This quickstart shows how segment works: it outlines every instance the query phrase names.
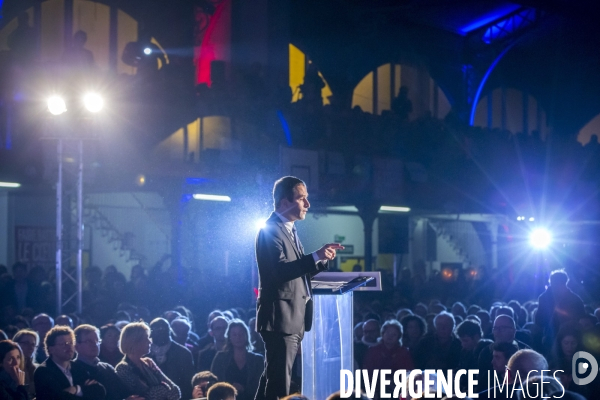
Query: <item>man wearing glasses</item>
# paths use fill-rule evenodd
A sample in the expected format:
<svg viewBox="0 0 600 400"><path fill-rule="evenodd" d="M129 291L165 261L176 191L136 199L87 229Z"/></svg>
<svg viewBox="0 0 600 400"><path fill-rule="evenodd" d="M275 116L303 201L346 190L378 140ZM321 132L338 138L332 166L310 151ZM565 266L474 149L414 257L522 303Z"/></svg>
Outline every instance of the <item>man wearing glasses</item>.
<svg viewBox="0 0 600 400"><path fill-rule="evenodd" d="M113 367L109 364L99 360L100 345L101 343L99 330L94 326L85 324L77 327L74 332L75 336L75 349L77 352L77 359L72 363L81 369L85 375L85 380L91 380L96 381L103 385L106 391L106 400L121 400L127 398L129 394L127 390L118 377ZM141 396L129 396L129 400L140 400Z"/></svg>
<svg viewBox="0 0 600 400"><path fill-rule="evenodd" d="M75 334L71 328L63 326L56 326L49 331L45 337L44 344L48 359L37 368L34 375L34 381L38 400L74 400L78 399L91 400L104 400L106 393L104 386L93 379L89 379L81 367L72 361L75 351Z"/></svg>
<svg viewBox="0 0 600 400"><path fill-rule="evenodd" d="M480 376L487 376L487 371L492 371L493 345L496 343L512 343L518 350L527 349L531 349L528 345L515 339L516 329L516 325L514 319L508 315L498 315L494 321L492 332L494 336L494 343L482 350L479 356L478 365L479 363Z"/></svg>

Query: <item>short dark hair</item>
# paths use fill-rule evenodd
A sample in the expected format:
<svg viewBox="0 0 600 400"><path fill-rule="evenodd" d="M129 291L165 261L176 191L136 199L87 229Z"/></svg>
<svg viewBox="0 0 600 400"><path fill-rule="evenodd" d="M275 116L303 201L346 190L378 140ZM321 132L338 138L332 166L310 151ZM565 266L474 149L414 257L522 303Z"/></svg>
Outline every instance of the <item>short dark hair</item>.
<svg viewBox="0 0 600 400"><path fill-rule="evenodd" d="M456 333L459 338L467 336L468 337L483 336L482 330L480 324L475 321L468 319L466 319L458 325L456 329Z"/></svg>
<svg viewBox="0 0 600 400"><path fill-rule="evenodd" d="M493 343L492 346L492 352L495 351L503 353L507 361L519 350L517 345L513 343L509 343L503 342L501 343Z"/></svg>
<svg viewBox="0 0 600 400"><path fill-rule="evenodd" d="M100 332L98 328L92 325L87 324L83 324L74 329L74 333L76 338L76 342L78 343L82 343L84 335L90 333L96 333L98 337L99 340L100 338Z"/></svg>
<svg viewBox="0 0 600 400"><path fill-rule="evenodd" d="M65 335L70 336L72 341L75 342L75 336L74 332L70 327L64 326L54 326L46 335L44 341L44 347L47 355L50 356L48 349L49 347L54 346L57 338Z"/></svg>
<svg viewBox="0 0 600 400"><path fill-rule="evenodd" d="M565 270L564 269L561 269L553 271L552 272L549 279L551 286L554 285L565 285L568 283L569 279L567 274Z"/></svg>
<svg viewBox="0 0 600 400"><path fill-rule="evenodd" d="M426 322L421 316L417 315L406 315L408 316L403 317L400 322L401 322L404 331L406 331L409 323L414 321L415 322L416 322L419 327L421 331L421 336L425 335L427 332L427 326Z"/></svg>
<svg viewBox="0 0 600 400"><path fill-rule="evenodd" d="M237 396L237 391L234 386L228 383L224 382L219 382L211 386L207 393L207 400L224 400L233 397Z"/></svg>
<svg viewBox="0 0 600 400"><path fill-rule="evenodd" d="M305 182L298 178L291 176L286 176L277 180L274 185L273 190L273 204L275 209L279 208L280 203L283 198L287 198L289 201L293 201L294 192L294 188L298 185L302 185L306 186Z"/></svg>
<svg viewBox="0 0 600 400"><path fill-rule="evenodd" d="M218 377L210 371L202 371L197 373L193 376L193 377L191 382L193 387L197 385L202 381L208 381L212 383L216 383L218 381Z"/></svg>

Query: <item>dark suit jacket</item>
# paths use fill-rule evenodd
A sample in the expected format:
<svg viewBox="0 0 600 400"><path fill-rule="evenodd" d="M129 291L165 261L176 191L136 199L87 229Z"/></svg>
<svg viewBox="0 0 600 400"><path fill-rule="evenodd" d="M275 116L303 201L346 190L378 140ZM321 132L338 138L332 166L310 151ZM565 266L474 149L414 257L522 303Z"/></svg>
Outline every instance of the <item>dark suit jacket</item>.
<svg viewBox="0 0 600 400"><path fill-rule="evenodd" d="M328 265L321 263L315 263L312 254L304 255L302 250L298 249L284 224L276 214L272 213L266 222L266 226L259 231L256 240L256 254L259 272L259 293L257 301L257 309L256 328L257 332L266 331L272 331L287 334L302 334L310 329L312 325L312 300L306 301L307 291L306 287L307 281L311 297L310 278L319 272L326 269Z"/></svg>
<svg viewBox="0 0 600 400"><path fill-rule="evenodd" d="M78 359L73 362L73 365L77 365L85 374L85 379L92 379L97 381L105 387L106 393L106 400L122 400L128 397L130 394L125 386L117 375L113 366L104 362L99 362L96 366L90 365Z"/></svg>
<svg viewBox="0 0 600 400"><path fill-rule="evenodd" d="M85 381L88 379L87 374L82 368L75 363L71 361L71 372L74 385L79 385L82 390L82 398L71 394L63 390L71 386L68 379L50 357L45 362L39 365L34 374L34 381L36 389L36 400L101 400L105 398L106 392L104 387L100 384L85 385Z"/></svg>
<svg viewBox="0 0 600 400"><path fill-rule="evenodd" d="M170 379L180 388L182 399L192 399L192 388L191 383L195 370L191 352L186 348L176 342L172 341L169 349L167 353L167 358L165 362L159 365L159 367L166 376Z"/></svg>
<svg viewBox="0 0 600 400"><path fill-rule="evenodd" d="M245 368L247 372L245 382L239 382L244 388L244 395L237 398L253 398L258 389L260 378L264 368L264 359L262 355L251 352L248 352L246 358L246 363ZM233 351L219 351L216 355L212 363L211 372L215 374L220 382L236 383L231 380L231 368L237 368L233 356Z"/></svg>

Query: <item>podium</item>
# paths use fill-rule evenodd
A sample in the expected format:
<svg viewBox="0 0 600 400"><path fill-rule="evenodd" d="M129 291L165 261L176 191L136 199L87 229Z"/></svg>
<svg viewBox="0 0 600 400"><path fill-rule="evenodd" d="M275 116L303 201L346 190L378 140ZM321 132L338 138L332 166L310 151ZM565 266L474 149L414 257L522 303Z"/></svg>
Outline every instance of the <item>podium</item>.
<svg viewBox="0 0 600 400"><path fill-rule="evenodd" d="M312 279L314 311L314 321L311 331L305 333L302 343L302 394L311 399L325 399L331 394L340 390L340 369L354 370L353 345L353 291L381 291L381 285L380 272L321 272Z"/></svg>

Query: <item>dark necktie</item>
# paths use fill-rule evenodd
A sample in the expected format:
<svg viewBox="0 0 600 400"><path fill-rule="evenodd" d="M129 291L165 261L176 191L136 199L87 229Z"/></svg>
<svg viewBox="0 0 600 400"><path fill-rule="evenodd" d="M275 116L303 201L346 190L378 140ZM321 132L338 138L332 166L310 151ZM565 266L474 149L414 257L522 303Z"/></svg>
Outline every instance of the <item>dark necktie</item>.
<svg viewBox="0 0 600 400"><path fill-rule="evenodd" d="M299 240L296 228L294 224L291 232L293 240L296 246L296 247L301 255L304 255L302 246ZM306 276L306 274L303 278L303 279L305 283L305 287L307 295L307 302L310 297L310 291L309 282Z"/></svg>

